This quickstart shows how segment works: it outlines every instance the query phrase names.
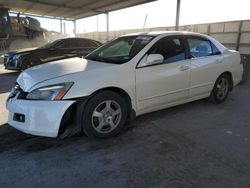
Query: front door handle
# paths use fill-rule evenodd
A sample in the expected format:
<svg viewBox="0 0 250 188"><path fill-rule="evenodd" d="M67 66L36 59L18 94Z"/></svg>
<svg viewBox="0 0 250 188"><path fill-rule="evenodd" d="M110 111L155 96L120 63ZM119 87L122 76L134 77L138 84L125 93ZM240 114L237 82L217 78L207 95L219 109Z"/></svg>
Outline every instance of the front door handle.
<svg viewBox="0 0 250 188"><path fill-rule="evenodd" d="M184 66L180 66L179 69L181 71L189 70L190 68L190 66L186 65L182 65Z"/></svg>

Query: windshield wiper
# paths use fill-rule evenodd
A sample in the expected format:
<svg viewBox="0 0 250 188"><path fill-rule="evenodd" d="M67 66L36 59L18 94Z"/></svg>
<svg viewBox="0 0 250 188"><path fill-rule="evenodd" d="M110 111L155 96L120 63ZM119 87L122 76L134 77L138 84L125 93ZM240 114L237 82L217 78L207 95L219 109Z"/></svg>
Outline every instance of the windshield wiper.
<svg viewBox="0 0 250 188"><path fill-rule="evenodd" d="M106 58L98 56L93 56L95 57L86 57L86 59L90 60L97 61L105 63L114 64L121 64L125 62L123 61L118 61L111 58Z"/></svg>
<svg viewBox="0 0 250 188"><path fill-rule="evenodd" d="M86 59L96 61L104 62L104 59L100 57L86 57Z"/></svg>
<svg viewBox="0 0 250 188"><path fill-rule="evenodd" d="M111 60L107 58L105 58L98 56L94 56L96 57L87 57L86 59L90 60L97 61L105 63L108 63L117 64Z"/></svg>

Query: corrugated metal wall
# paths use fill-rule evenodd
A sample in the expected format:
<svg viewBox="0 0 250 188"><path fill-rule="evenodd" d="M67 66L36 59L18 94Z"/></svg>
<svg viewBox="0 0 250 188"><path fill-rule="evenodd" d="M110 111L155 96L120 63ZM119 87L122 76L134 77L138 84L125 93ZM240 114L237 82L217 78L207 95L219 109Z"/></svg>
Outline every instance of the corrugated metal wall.
<svg viewBox="0 0 250 188"><path fill-rule="evenodd" d="M217 39L218 40L230 49L239 50L241 54L250 54L250 20L243 20L241 21L224 22L216 23L203 24L189 25L181 26L179 30L186 31L192 31L207 34ZM95 32L78 34L76 36L89 38L104 42L128 33L146 32L153 31L170 31L176 29L173 27L160 27L158 28L136 29L127 30L113 31L109 31L109 36L107 36L106 32Z"/></svg>

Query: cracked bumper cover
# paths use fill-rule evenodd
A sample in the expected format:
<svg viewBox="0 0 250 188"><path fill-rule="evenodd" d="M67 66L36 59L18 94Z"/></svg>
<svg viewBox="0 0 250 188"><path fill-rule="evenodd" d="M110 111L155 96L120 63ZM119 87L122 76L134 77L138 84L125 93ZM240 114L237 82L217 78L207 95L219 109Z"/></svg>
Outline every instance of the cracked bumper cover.
<svg viewBox="0 0 250 188"><path fill-rule="evenodd" d="M9 112L8 119L8 124L13 127L25 133L40 136L53 137L57 137L58 135L60 124L63 116L66 111L75 101L68 100L66 101L41 101L23 100L12 98L7 103L7 108ZM16 117L22 115L21 119Z"/></svg>

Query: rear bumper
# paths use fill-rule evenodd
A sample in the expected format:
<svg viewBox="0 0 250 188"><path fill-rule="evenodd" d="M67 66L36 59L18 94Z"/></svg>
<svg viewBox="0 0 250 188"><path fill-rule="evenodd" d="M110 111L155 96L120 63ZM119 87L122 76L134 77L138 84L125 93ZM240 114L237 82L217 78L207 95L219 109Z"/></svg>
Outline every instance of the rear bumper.
<svg viewBox="0 0 250 188"><path fill-rule="evenodd" d="M17 129L25 133L41 136L52 137L56 137L58 134L61 121L63 116L66 111L75 101L42 101L20 100L15 98L11 98L7 103L7 108L9 112L8 119L8 124Z"/></svg>
<svg viewBox="0 0 250 188"><path fill-rule="evenodd" d="M241 82L243 78L243 70L244 72L243 64L240 64L240 65L236 67L233 73L233 80L234 86L235 86Z"/></svg>

